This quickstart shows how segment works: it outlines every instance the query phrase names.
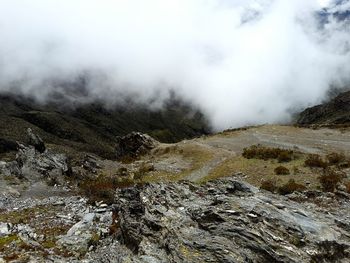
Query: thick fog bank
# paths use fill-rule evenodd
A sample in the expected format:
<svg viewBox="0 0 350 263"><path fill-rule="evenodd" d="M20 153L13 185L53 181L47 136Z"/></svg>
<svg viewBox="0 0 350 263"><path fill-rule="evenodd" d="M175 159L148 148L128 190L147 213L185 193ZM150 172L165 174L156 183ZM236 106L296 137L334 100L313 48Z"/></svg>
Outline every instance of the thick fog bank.
<svg viewBox="0 0 350 263"><path fill-rule="evenodd" d="M303 0L103 0L0 0L0 92L10 91L32 96L44 102L52 94L65 94L72 100L103 100L107 104L122 103L124 97L158 106L173 92L191 102L206 114L217 129L221 129L249 124L281 122L289 121L292 111L320 102L324 98L331 87L343 87L349 82L350 70L350 46L349 1ZM74 89L83 89L79 93Z"/></svg>

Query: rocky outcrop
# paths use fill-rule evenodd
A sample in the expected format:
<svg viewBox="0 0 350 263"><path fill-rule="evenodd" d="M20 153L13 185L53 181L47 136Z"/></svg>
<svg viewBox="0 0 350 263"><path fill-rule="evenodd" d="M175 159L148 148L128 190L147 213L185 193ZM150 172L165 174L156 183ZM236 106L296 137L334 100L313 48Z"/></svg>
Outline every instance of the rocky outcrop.
<svg viewBox="0 0 350 263"><path fill-rule="evenodd" d="M163 184L153 184L118 190L116 196L115 212L118 216L118 241L129 249L124 249L123 258L116 259L116 255L111 256L118 262L267 262L347 262L350 257L350 249L349 200L345 199L338 202L339 207L334 212L323 213L315 204L294 202L287 198L261 191L245 183L229 178L207 183L201 187L187 182Z"/></svg>
<svg viewBox="0 0 350 263"><path fill-rule="evenodd" d="M46 148L44 143L40 136L36 134L35 135L29 127L27 130L28 142L28 144L34 147L38 152L43 153L45 152Z"/></svg>
<svg viewBox="0 0 350 263"><path fill-rule="evenodd" d="M42 175L52 177L60 176L64 174L69 173L70 169L67 157L63 154L59 154L48 151L46 151L43 153L38 152L33 146L28 146L20 145L19 151L16 156L16 160L22 172L22 175L28 178L32 178L34 174Z"/></svg>
<svg viewBox="0 0 350 263"><path fill-rule="evenodd" d="M345 124L350 125L350 91L349 91L342 93L332 100L326 103L309 108L301 112L297 120L297 124L302 125L310 125L314 124L319 125L341 125Z"/></svg>
<svg viewBox="0 0 350 263"><path fill-rule="evenodd" d="M37 177L41 177L43 176L52 178L53 177L58 177L69 173L71 169L66 155L54 153L46 149L44 143L40 137L36 135L29 129L27 130L31 144L31 145L26 146L22 144L18 144L18 151L16 155L16 160L8 162L0 161L0 173L4 175L9 176L24 177L28 179L34 179Z"/></svg>
<svg viewBox="0 0 350 263"><path fill-rule="evenodd" d="M157 146L158 142L147 134L143 134L139 132L133 132L125 136L117 137L116 148L116 155L118 159L121 159L126 157L135 158L148 153L149 151Z"/></svg>

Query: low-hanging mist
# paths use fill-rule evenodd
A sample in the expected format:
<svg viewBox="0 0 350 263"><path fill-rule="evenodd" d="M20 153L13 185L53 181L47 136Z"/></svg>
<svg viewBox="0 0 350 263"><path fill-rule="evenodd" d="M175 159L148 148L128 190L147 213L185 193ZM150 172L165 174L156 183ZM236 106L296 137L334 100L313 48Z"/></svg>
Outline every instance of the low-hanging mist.
<svg viewBox="0 0 350 263"><path fill-rule="evenodd" d="M350 70L350 28L349 19L335 15L350 10L350 1L290 0L146 0L0 0L0 92L17 92L44 101L55 91L67 92L63 86L57 84L71 81L88 74L88 81L84 84L86 89L85 100L102 99L108 104L121 102L121 96L128 96L139 102L153 101L157 106L174 91L179 96L199 107L208 117L216 129L221 129L249 124L287 122L295 110L322 101L331 87L343 87L349 82Z"/></svg>

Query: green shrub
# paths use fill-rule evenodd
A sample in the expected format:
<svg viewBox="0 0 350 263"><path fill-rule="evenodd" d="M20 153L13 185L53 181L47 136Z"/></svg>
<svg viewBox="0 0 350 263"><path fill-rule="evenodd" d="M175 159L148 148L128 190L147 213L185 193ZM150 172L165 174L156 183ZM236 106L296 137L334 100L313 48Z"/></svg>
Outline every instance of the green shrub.
<svg viewBox="0 0 350 263"><path fill-rule="evenodd" d="M325 169L328 165L329 164L325 161L323 159L320 155L316 154L309 154L306 159L305 161L305 165L309 167L314 167L323 168Z"/></svg>
<svg viewBox="0 0 350 263"><path fill-rule="evenodd" d="M282 195L290 194L296 191L302 191L306 189L306 187L304 185L296 183L294 179L290 179L288 182L280 187L279 186L278 192Z"/></svg>
<svg viewBox="0 0 350 263"><path fill-rule="evenodd" d="M283 166L279 166L274 169L275 174L280 175L289 175L290 173L289 169Z"/></svg>

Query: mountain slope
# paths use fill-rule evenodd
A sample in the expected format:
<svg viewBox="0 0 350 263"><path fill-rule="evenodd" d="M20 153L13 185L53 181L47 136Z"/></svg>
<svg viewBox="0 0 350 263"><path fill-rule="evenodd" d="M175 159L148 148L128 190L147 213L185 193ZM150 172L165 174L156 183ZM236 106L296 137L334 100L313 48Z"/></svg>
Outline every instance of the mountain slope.
<svg viewBox="0 0 350 263"><path fill-rule="evenodd" d="M307 109L300 113L299 117L297 120L297 124L302 125L309 125L313 124L324 125L341 125L346 124L346 125L350 124L350 91L342 93L330 101L326 103L315 106Z"/></svg>
<svg viewBox="0 0 350 263"><path fill-rule="evenodd" d="M176 99L169 100L162 109L152 110L144 105L118 106L107 110L101 103L85 104L74 107L61 107L59 103L52 103L41 105L30 99L17 96L0 96L0 138L10 140L25 141L24 132L26 128L30 127L37 133L47 142L65 150L82 151L92 152L106 158L114 158L114 144L116 136L124 135L133 131L140 131L148 134L163 142L174 142L208 133L210 129L204 117L199 111L195 110L190 106Z"/></svg>

